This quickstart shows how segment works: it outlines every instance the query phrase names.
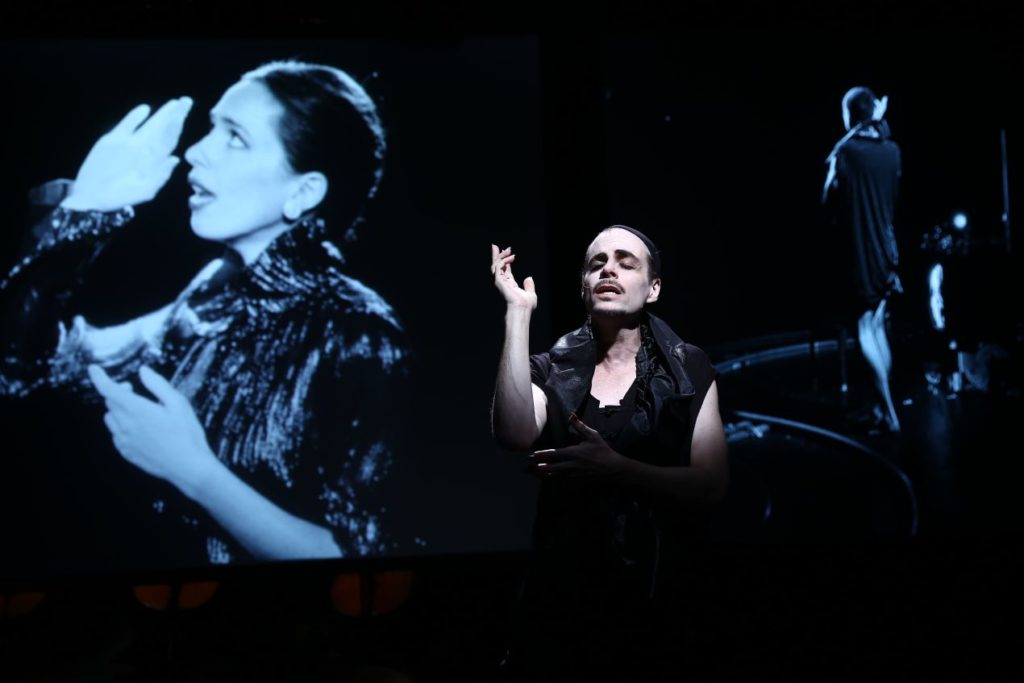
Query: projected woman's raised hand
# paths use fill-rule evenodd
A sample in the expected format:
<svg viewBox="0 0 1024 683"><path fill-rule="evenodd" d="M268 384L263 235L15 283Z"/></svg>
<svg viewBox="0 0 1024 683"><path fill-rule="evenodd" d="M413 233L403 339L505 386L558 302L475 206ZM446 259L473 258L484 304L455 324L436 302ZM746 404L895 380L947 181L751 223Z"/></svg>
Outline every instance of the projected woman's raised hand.
<svg viewBox="0 0 1024 683"><path fill-rule="evenodd" d="M168 101L153 114L149 105L143 104L134 108L110 131L97 140L78 171L72 191L62 204L65 208L81 211L112 211L152 200L169 179L181 159L173 155L192 104L191 98L182 97Z"/></svg>

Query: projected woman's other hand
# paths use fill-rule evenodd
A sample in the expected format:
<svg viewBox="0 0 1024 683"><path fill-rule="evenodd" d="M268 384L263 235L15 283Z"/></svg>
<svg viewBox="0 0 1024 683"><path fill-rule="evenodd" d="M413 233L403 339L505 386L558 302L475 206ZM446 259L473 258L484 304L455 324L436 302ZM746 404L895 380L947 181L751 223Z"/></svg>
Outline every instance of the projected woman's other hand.
<svg viewBox="0 0 1024 683"><path fill-rule="evenodd" d="M135 107L110 131L97 140L78 171L72 191L62 204L65 208L81 211L111 211L151 201L166 183L181 159L173 155L192 104L191 98L183 97L168 101L150 117L151 107L145 104Z"/></svg>
<svg viewBox="0 0 1024 683"><path fill-rule="evenodd" d="M219 464L209 446L203 429L189 401L164 378L145 365L140 369L139 376L143 384L158 401L153 401L136 393L128 382L115 382L99 365L91 365L88 370L91 381L105 401L108 412L104 415L104 421L112 436L115 447L126 460L151 475L165 480L192 497L210 470Z"/></svg>

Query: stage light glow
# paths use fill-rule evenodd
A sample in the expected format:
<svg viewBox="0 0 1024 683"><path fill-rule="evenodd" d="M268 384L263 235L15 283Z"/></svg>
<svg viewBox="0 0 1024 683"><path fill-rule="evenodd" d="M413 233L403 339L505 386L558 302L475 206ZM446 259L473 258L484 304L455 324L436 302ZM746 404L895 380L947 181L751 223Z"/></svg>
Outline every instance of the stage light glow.
<svg viewBox="0 0 1024 683"><path fill-rule="evenodd" d="M929 305L933 327L937 330L943 330L945 327L945 323L943 311L944 303L941 289L943 280L944 272L942 264L937 263L932 268L928 276L929 288Z"/></svg>
<svg viewBox="0 0 1024 683"><path fill-rule="evenodd" d="M962 212L955 212L952 218L952 226L959 230L963 230L967 227L968 223L968 219L966 214Z"/></svg>

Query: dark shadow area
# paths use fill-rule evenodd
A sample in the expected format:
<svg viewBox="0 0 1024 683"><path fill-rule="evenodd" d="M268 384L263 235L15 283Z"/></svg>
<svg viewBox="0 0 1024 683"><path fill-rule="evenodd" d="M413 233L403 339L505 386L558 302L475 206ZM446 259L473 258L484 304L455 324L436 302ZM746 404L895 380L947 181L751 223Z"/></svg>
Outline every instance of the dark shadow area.
<svg viewBox="0 0 1024 683"><path fill-rule="evenodd" d="M442 554L377 562L283 563L208 574L203 570L106 573L58 579L27 576L0 584L0 681L509 681L501 666L524 573L534 487L514 454L499 453L487 431L491 389L501 341L501 312L483 264L489 241L510 242L538 282L540 306L530 350L538 353L582 321L577 267L586 242L603 226L620 221L648 232L662 248L666 273L662 300L653 311L715 362L731 461L731 488L702 540L694 541L680 579L685 591L667 611L680 636L670 680L716 681L1017 680L1024 672L1018 653L1024 507L1021 484L1022 351L1020 189L1022 101L1017 84L1023 44L1013 21L949 3L852 7L852 20L819 3L725 3L717 25L663 4L659 11L601 1L569 14L564 24L515 5L478 9L451 0L338 8L319 0L299 10L255 2L240 14L221 3L135 3L118 15L81 2L60 16L15 23L5 55L37 37L290 38L289 46L316 37L318 54L348 54L368 74L377 62L342 40L383 37L413 55L428 47L449 49L450 62L427 63L377 81L384 117L395 124L391 181L370 224L388 226L352 248L354 256L386 253L394 258L352 265L405 309L411 334L425 339L416 429L396 415L393 429L416 438L424 454L402 505L415 520L434 527ZM818 206L826 154L842 133L839 102L846 88L864 82L891 98L889 117L906 162L896 224L905 292L889 308L893 395L903 430L889 433L875 414L876 391L857 342L856 320L838 311L840 244ZM95 537L66 530L108 525L112 513L85 505L54 512L51 487L72 492L85 475L106 477L103 490L133 500L127 464L96 466L91 454L64 467L30 456L0 475L7 526L0 542L0 565L18 551L18 566L38 564L50 540L24 518L50 519L75 553L94 550ZM79 79L63 80L58 49L37 61L38 81L9 59L11 82L44 90L50 124L83 113L59 106L87 96ZM61 429L24 406L4 412L4 428L39 430L39 442L14 444L21 451L66 438ZM529 36L525 71L473 40L491 35ZM935 329L929 309L929 275L937 262L945 266L945 330ZM207 74L209 97L252 60L225 47L219 65ZM1007 130L1013 247L1005 243L999 131ZM182 583L206 578L220 582L212 598L193 607L174 606ZM969 217L966 249L936 248L926 235L950 235L955 211ZM121 519L127 538L103 538L115 556L132 557L131 535L147 533L144 519ZM157 288L126 293L139 306L180 290L160 262ZM139 584L170 585L171 607L147 608L131 592ZM4 179L29 170L42 181L45 158L5 165ZM179 256L180 242L163 233L148 247ZM134 99L112 79L101 91L111 102ZM54 133L51 144L70 159L84 153ZM175 78L187 82L205 63L192 56ZM433 163L441 155L456 169L450 183ZM639 660L632 681L655 680ZM142 79L150 70L140 62L123 66ZM8 136L4 158L27 141ZM31 116L11 105L12 120ZM95 439L105 435L89 414Z"/></svg>

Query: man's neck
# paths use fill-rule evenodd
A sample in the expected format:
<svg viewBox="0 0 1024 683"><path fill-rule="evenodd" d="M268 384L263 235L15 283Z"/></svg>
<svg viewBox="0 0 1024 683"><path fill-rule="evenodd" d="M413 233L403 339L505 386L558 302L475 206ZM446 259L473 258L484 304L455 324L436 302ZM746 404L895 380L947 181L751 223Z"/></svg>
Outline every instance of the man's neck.
<svg viewBox="0 0 1024 683"><path fill-rule="evenodd" d="M630 318L592 319L591 323L597 345L597 363L611 366L633 362L641 345L640 316Z"/></svg>

